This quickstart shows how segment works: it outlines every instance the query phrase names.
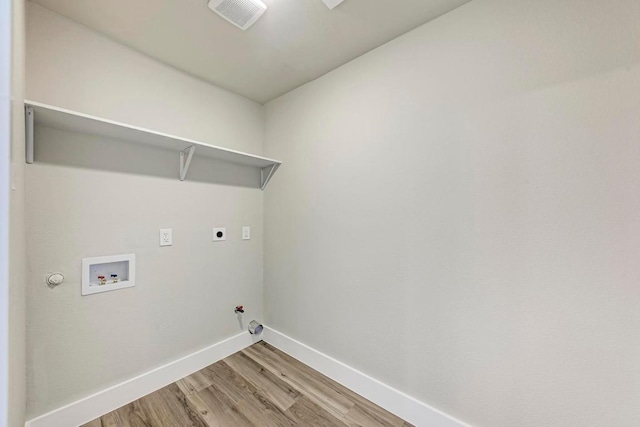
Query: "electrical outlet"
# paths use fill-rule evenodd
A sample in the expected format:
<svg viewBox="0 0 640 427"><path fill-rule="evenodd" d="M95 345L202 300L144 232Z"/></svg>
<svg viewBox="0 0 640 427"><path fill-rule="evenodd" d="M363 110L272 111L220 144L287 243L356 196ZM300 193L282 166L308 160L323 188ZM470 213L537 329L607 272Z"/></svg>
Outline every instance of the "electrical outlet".
<svg viewBox="0 0 640 427"><path fill-rule="evenodd" d="M222 227L218 227L220 228L213 228L213 241L222 241L226 240L226 228Z"/></svg>
<svg viewBox="0 0 640 427"><path fill-rule="evenodd" d="M160 246L171 246L172 244L172 229L160 229L159 235L160 239L159 244L160 242Z"/></svg>
<svg viewBox="0 0 640 427"><path fill-rule="evenodd" d="M248 226L244 226L242 229L242 239L245 240L250 240L251 236L250 233L250 227Z"/></svg>

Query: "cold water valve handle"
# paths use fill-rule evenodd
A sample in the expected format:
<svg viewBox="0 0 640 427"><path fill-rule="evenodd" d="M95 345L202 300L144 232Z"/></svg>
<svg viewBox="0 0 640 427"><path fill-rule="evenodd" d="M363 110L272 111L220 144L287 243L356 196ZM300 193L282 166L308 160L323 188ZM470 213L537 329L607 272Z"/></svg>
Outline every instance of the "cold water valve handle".
<svg viewBox="0 0 640 427"><path fill-rule="evenodd" d="M239 313L244 313L244 307L241 305L237 306L236 306L234 311L236 314Z"/></svg>

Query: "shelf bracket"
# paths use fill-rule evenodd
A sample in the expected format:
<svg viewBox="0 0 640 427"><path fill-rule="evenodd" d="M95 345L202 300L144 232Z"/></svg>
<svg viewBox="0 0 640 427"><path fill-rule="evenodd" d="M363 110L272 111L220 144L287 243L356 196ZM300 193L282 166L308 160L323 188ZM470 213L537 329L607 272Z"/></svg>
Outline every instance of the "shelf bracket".
<svg viewBox="0 0 640 427"><path fill-rule="evenodd" d="M26 106L25 109L25 159L27 164L33 164L34 160L34 109L30 106Z"/></svg>
<svg viewBox="0 0 640 427"><path fill-rule="evenodd" d="M260 181L261 190L264 190L269 181L279 166L280 165L276 163L271 166L268 166L260 169L261 183Z"/></svg>
<svg viewBox="0 0 640 427"><path fill-rule="evenodd" d="M180 181L184 181L190 165L196 146L194 145L185 149L180 152ZM186 160L184 159L186 155Z"/></svg>

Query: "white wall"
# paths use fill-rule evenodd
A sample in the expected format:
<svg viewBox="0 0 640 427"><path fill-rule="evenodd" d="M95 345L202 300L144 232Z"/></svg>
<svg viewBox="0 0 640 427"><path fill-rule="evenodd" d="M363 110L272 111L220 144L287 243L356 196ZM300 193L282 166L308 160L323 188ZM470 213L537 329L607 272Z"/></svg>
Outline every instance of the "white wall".
<svg viewBox="0 0 640 427"><path fill-rule="evenodd" d="M9 387L8 427L24 426L26 401L25 354L26 341L25 337L26 305L26 246L25 235L26 231L25 210L25 167L24 106L23 102L25 87L25 6L23 0L13 0L12 21L12 65L11 88L11 131L12 141L11 160L10 225L9 310Z"/></svg>
<svg viewBox="0 0 640 427"><path fill-rule="evenodd" d="M40 127L36 129L36 163L27 166L28 284L28 419L36 416L246 330L233 313L234 305L244 304L248 310L244 318L262 318L262 192L257 188L258 176L254 171L195 158L186 182L178 181L178 153ZM180 73L30 2L27 8L27 98L110 119L258 154L262 153L263 106ZM132 252L137 253L137 287L85 297L80 297L81 258ZM56 271L65 273L65 284L51 290L44 284L45 274ZM173 228L173 247L158 247L158 229ZM227 226L228 239L224 244L211 242L211 227ZM242 225L252 225L252 241L239 239Z"/></svg>
<svg viewBox="0 0 640 427"><path fill-rule="evenodd" d="M602 1L594 0L476 0L272 102L266 108L266 153L285 162L265 195L265 314L268 325L473 425L490 427L579 426L640 426L640 309L640 119L640 4L635 0Z"/></svg>

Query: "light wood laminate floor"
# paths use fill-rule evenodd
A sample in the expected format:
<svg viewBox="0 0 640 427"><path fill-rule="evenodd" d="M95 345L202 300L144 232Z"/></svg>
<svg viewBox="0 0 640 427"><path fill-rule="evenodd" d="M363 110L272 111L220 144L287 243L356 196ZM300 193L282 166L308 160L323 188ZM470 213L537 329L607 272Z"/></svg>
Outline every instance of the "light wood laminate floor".
<svg viewBox="0 0 640 427"><path fill-rule="evenodd" d="M174 383L84 425L83 427L177 427L190 426L205 427L282 426L382 426L407 427L411 425L293 358L264 342L260 342Z"/></svg>

